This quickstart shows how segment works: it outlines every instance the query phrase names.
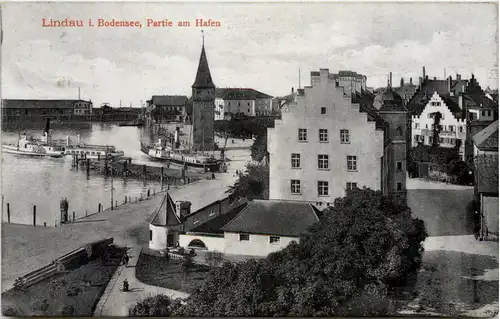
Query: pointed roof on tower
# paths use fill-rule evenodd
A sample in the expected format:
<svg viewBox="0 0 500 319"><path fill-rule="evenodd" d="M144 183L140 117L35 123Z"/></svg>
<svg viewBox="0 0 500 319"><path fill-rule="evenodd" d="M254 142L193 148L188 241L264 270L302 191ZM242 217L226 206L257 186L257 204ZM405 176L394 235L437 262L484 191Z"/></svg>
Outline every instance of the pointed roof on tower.
<svg viewBox="0 0 500 319"><path fill-rule="evenodd" d="M212 80L210 71L207 58L206 55L204 45L204 39L203 41L201 54L200 56L198 68L195 81L193 85L192 84L192 88L214 88L215 86Z"/></svg>

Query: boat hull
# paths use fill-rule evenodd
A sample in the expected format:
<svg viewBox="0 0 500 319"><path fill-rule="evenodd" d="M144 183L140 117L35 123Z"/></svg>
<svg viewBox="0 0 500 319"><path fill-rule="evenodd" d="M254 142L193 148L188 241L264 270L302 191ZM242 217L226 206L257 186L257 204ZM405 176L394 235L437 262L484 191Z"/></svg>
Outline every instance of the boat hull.
<svg viewBox="0 0 500 319"><path fill-rule="evenodd" d="M61 151L49 151L45 150L45 152L24 151L13 146L9 146L3 145L2 147L2 151L6 153L22 155L34 157L48 157L59 158L63 157L63 152Z"/></svg>

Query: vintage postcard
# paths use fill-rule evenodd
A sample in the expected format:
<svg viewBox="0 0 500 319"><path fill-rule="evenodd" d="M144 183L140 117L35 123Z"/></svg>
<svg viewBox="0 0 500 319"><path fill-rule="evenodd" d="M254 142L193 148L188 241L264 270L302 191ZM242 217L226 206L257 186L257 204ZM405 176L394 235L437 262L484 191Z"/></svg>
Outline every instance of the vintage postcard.
<svg viewBox="0 0 500 319"><path fill-rule="evenodd" d="M381 316L498 317L499 266L498 147L498 3L366 2L330 3L107 2L1 3L1 195L2 199L1 250L1 306L3 316L183 316L192 317Z"/></svg>

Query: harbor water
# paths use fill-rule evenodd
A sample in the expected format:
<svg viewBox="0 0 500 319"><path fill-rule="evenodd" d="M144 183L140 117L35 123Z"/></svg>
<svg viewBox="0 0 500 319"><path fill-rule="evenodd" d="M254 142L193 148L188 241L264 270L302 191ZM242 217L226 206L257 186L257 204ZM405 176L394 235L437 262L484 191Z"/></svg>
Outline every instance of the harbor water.
<svg viewBox="0 0 500 319"><path fill-rule="evenodd" d="M7 222L7 202L10 207L10 223L33 224L33 206L36 205L36 225L54 226L60 220L60 200L65 196L69 202L69 216L72 220L74 211L76 218L97 212L100 202L105 210L111 207L111 184L113 184L113 198L119 205L123 204L126 195L133 199L147 196L148 189L151 193L161 191L161 184L155 181L118 177L111 178L91 172L88 176L84 169L75 170L72 166L72 157L68 156L61 158L37 158L14 154L2 153L2 164L1 168L2 182L2 221ZM149 161L147 156L140 151L140 140L150 141L150 135L142 132L143 128L135 127L121 127L113 124L101 123L86 123L82 125L52 125L52 139L65 139L68 135L74 142L79 134L81 141L90 144L113 145L118 149L124 151L126 157L130 157L134 163L153 165L161 165ZM28 128L24 126L20 132L20 128L3 128L1 138L3 143L17 143L19 133L26 132L30 136L40 139L44 127L42 123Z"/></svg>

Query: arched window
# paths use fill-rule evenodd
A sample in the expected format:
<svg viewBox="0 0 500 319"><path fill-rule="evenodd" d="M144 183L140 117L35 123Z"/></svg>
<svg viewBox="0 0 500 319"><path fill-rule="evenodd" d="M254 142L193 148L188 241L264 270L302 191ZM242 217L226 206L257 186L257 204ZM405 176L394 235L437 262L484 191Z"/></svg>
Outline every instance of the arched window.
<svg viewBox="0 0 500 319"><path fill-rule="evenodd" d="M396 136L402 136L402 129L399 125L396 129Z"/></svg>

